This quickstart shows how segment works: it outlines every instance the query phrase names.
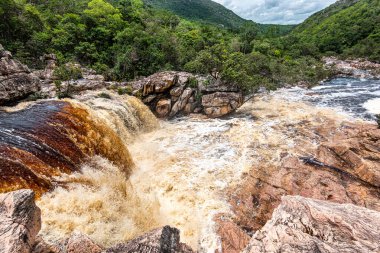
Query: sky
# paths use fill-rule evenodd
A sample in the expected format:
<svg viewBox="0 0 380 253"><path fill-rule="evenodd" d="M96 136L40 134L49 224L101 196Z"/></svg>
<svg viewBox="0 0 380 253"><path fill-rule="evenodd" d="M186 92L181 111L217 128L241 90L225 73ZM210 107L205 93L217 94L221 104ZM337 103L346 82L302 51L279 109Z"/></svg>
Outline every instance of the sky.
<svg viewBox="0 0 380 253"><path fill-rule="evenodd" d="M337 0L213 0L219 3L230 9L240 16L246 19L265 24L298 24L314 13L325 8L335 2Z"/></svg>

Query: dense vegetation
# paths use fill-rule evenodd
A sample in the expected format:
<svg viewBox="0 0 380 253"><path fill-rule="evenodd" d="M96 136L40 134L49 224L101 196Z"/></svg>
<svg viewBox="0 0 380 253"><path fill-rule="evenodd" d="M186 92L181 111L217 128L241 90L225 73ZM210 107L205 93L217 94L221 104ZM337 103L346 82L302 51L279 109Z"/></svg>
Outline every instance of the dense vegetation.
<svg viewBox="0 0 380 253"><path fill-rule="evenodd" d="M223 26L230 28L237 28L243 25L248 22L230 10L227 9L223 6L215 2L208 0L195 0L191 1L185 0L144 0L145 3L156 8L169 10L178 15L185 18L190 20L203 21Z"/></svg>
<svg viewBox="0 0 380 253"><path fill-rule="evenodd" d="M183 70L222 78L226 81L239 84L245 91L251 91L260 86L273 88L302 81L312 85L328 75L319 60L321 56L319 45L312 40L305 39L302 30L283 37L279 37L292 27L282 28L278 26L261 26L251 22L246 22L237 28L229 29L208 23L185 19L165 10L148 7L140 0L10 0L1 0L0 5L0 43L10 50L20 59L33 67L41 67L39 57L46 53L56 53L61 63L77 62L95 69L110 79L121 80L129 80L164 70ZM367 2L372 0L362 0Z"/></svg>
<svg viewBox="0 0 380 253"><path fill-rule="evenodd" d="M367 57L371 60L380 61L380 0L341 0L324 10L313 15L293 31L295 35L299 36L302 41L315 44L320 52L330 54L341 54L347 57Z"/></svg>
<svg viewBox="0 0 380 253"><path fill-rule="evenodd" d="M195 21L212 24L234 30L237 32L243 26L254 26L257 30L259 35L263 37L273 37L287 34L296 26L292 25L261 24L259 24L242 18L220 4L210 0L194 0L190 1L186 0L143 0L147 5L158 9L162 9L170 11L181 17Z"/></svg>

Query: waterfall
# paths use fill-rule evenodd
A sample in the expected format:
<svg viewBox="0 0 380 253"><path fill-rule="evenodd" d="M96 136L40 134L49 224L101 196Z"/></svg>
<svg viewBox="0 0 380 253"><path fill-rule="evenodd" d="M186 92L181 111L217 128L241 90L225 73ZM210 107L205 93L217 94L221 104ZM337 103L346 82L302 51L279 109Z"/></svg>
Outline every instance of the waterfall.
<svg viewBox="0 0 380 253"><path fill-rule="evenodd" d="M81 165L93 156L98 155L108 159L120 168L127 178L131 173L133 168L133 162L127 147L132 135L147 128L152 128L157 125L155 118L145 106L135 98L131 97L129 99L117 100L110 100L95 98L90 98L83 102L78 102L73 100L57 101L51 100L27 104L20 108L6 109L0 112L0 161L2 165L0 169L0 192L5 192L25 188L33 189L39 198L45 192L52 189L56 186L65 183L56 178L62 175L80 171ZM103 109L95 108L102 105Z"/></svg>

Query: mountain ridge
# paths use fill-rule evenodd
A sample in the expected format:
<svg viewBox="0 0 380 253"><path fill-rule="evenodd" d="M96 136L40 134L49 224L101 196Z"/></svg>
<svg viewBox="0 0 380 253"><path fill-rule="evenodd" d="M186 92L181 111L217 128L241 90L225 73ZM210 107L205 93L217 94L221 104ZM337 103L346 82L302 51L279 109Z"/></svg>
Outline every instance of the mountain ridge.
<svg viewBox="0 0 380 253"><path fill-rule="evenodd" d="M192 20L207 22L223 26L229 28L237 28L241 26L245 23L255 22L246 20L241 17L232 11L226 8L222 5L213 1L209 0L143 0L146 5L151 6L155 8L168 10L184 18Z"/></svg>
<svg viewBox="0 0 380 253"><path fill-rule="evenodd" d="M380 25L380 1L376 0L341 0L321 11L314 14L293 30L292 34L298 36L302 41L315 44L321 53L331 53L342 54L349 57L362 57L379 62L380 60Z"/></svg>

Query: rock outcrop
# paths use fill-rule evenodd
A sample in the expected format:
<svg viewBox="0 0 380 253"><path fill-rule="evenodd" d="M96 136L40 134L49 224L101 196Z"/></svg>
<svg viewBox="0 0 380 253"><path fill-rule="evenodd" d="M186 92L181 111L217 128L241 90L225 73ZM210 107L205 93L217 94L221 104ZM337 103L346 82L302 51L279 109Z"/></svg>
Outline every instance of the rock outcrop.
<svg viewBox="0 0 380 253"><path fill-rule="evenodd" d="M215 118L220 117L238 109L243 103L243 98L242 94L238 93L230 92L216 92L211 94L202 96L202 106L203 104L205 114L210 117Z"/></svg>
<svg viewBox="0 0 380 253"><path fill-rule="evenodd" d="M242 184L235 189L231 189L229 194L230 202L235 215L231 218L237 226L249 235L262 228L271 217L274 209L280 205L282 196L289 195L299 195L304 197L344 204L353 204L380 212L380 189L379 185L380 167L380 131L375 124L361 123L344 123L339 127L326 121L322 125L314 129L309 127L304 128L289 126L303 141L296 143L296 153L284 152L280 154L280 162L254 167L250 172L246 174ZM311 144L306 140L320 141L319 145ZM222 243L228 243L229 239L222 236ZM307 155L300 155L300 153L307 153ZM306 121L302 124L308 125ZM235 230L230 230L233 234Z"/></svg>
<svg viewBox="0 0 380 253"><path fill-rule="evenodd" d="M255 233L244 253L288 252L291 253L301 253L318 252L333 253L344 252L348 253L365 252L380 252L380 212L373 211L365 208L349 204L337 204L325 201L321 201L295 196L287 196L282 198L282 203L274 212L271 220L259 231Z"/></svg>
<svg viewBox="0 0 380 253"><path fill-rule="evenodd" d="M193 252L191 248L180 242L180 237L178 229L167 226L154 230L135 239L127 243L117 245L108 249L105 253L129 253L133 252L146 253L160 253L164 252L173 253L189 253Z"/></svg>
<svg viewBox="0 0 380 253"><path fill-rule="evenodd" d="M74 232L70 237L63 240L55 246L58 250L58 253L64 253L62 252L73 253L101 253L103 249L89 238L87 235L78 232ZM35 253L37 252L32 252Z"/></svg>
<svg viewBox="0 0 380 253"><path fill-rule="evenodd" d="M0 253L30 253L35 243L36 237L41 227L41 215L40 210L36 205L34 201L34 193L30 190L22 190L4 194L0 194Z"/></svg>
<svg viewBox="0 0 380 253"><path fill-rule="evenodd" d="M243 103L243 95L236 86L226 84L220 81L207 78L202 76L198 76L184 72L179 72L170 71L157 73L141 80L130 83L134 90L134 94L142 96L143 101L147 104L158 117L163 118L170 118L180 114L203 113L212 118L221 117L230 113L240 107Z"/></svg>
<svg viewBox="0 0 380 253"><path fill-rule="evenodd" d="M35 75L30 72L29 68L13 58L11 53L4 50L0 44L0 105L16 101L24 98L40 90L40 84L39 80Z"/></svg>
<svg viewBox="0 0 380 253"><path fill-rule="evenodd" d="M380 64L361 59L353 60L340 60L334 57L325 57L322 59L325 63L325 66L333 71L336 75L341 76L351 76L357 78L373 78L380 79Z"/></svg>

